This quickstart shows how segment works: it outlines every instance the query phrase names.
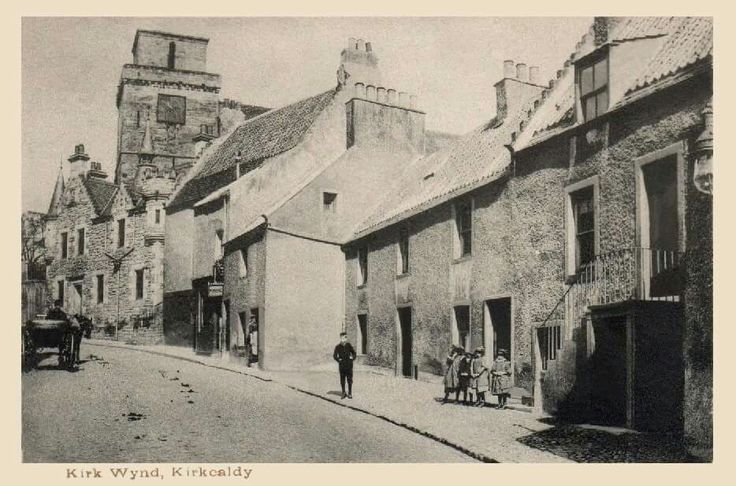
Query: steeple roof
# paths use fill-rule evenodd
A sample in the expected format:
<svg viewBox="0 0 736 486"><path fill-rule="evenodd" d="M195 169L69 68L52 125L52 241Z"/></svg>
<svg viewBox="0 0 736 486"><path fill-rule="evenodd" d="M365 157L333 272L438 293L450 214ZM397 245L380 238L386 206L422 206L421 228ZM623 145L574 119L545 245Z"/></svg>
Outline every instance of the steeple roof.
<svg viewBox="0 0 736 486"><path fill-rule="evenodd" d="M58 207L64 192L65 186L64 178L63 176L62 169L60 166L57 179L54 189L49 207L47 214L49 216L58 216Z"/></svg>

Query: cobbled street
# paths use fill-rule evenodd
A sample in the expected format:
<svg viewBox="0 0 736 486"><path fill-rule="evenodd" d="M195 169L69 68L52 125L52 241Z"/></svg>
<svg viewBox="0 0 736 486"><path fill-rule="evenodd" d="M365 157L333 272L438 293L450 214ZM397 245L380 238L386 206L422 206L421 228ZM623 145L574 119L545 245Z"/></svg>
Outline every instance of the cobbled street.
<svg viewBox="0 0 736 486"><path fill-rule="evenodd" d="M378 419L292 390L279 384L188 362L126 349L82 346L82 363L76 373L56 369L57 355L42 355L38 368L24 373L22 380L23 410L23 457L25 462L404 462L469 462L471 458L449 447Z"/></svg>

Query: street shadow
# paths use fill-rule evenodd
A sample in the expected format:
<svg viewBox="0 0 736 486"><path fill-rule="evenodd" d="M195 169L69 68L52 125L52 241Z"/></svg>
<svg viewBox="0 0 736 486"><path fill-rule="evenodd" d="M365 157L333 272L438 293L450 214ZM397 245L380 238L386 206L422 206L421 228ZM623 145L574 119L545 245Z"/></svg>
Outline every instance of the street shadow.
<svg viewBox="0 0 736 486"><path fill-rule="evenodd" d="M342 396L342 392L340 391L329 391L325 394L329 395L338 396Z"/></svg>
<svg viewBox="0 0 736 486"><path fill-rule="evenodd" d="M687 453L683 446L681 438L675 435L628 432L614 433L564 422L558 419L539 419L540 422L554 426L546 430L533 432L516 440L525 446L553 454L575 462L596 463L682 463L699 462Z"/></svg>

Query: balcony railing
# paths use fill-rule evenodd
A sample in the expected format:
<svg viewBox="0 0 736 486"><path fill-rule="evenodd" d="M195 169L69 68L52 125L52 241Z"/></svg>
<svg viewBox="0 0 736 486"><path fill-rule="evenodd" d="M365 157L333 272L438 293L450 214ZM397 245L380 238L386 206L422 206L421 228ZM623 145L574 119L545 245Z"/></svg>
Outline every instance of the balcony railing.
<svg viewBox="0 0 736 486"><path fill-rule="evenodd" d="M559 337L561 324L565 326L564 339L571 339L574 329L581 327L584 319L592 306L607 305L635 300L644 301L660 301L679 302L684 285L681 264L681 255L678 251L644 248L627 248L599 255L579 269L570 284L540 327L538 334L539 349L544 370L548 360L554 360L563 343Z"/></svg>

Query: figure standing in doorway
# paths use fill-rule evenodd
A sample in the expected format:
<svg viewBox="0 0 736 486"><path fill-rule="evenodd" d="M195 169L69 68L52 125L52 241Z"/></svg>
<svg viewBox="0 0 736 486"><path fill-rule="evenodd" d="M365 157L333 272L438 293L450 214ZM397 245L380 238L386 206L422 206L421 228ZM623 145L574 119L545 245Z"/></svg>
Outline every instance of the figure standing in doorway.
<svg viewBox="0 0 736 486"><path fill-rule="evenodd" d="M250 363L258 361L258 324L256 320L255 316L251 316L250 321L248 332L248 348L249 346L248 366L250 366Z"/></svg>
<svg viewBox="0 0 736 486"><path fill-rule="evenodd" d="M504 349L500 349L496 359L493 364L491 372L492 374L492 393L498 397L498 409L505 409L507 405L507 400L510 395L511 383L511 365L507 358L507 351Z"/></svg>
<svg viewBox="0 0 736 486"><path fill-rule="evenodd" d="M341 390L342 388L342 399L347 398L352 399L353 367L353 362L356 357L356 353L353 347L348 341L346 332L342 332L340 335L340 343L334 348L333 357L338 363L339 367ZM348 391L346 395L345 386L347 380Z"/></svg>

